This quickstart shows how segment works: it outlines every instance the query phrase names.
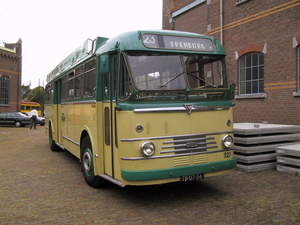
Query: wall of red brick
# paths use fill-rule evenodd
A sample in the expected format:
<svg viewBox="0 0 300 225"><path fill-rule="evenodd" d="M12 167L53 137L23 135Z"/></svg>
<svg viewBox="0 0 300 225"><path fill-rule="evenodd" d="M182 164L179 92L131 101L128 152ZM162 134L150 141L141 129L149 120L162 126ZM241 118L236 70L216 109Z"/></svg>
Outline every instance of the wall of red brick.
<svg viewBox="0 0 300 225"><path fill-rule="evenodd" d="M245 99L238 99L234 100L236 105L234 108L234 122L258 122L268 121L269 123L292 124L300 125L300 97L294 97L292 93L297 92L297 49L293 47L292 37L300 37L300 0L289 0L285 1L279 0L266 1L250 0L236 6L237 0L223 0L223 43L227 53L226 61L230 82L238 84L238 61L236 57L237 52L240 56L250 51L266 50L264 57L264 90L265 98ZM164 0L163 5L164 16L163 19L163 29L172 29L199 33L213 36L221 41L220 30L220 0L215 0L207 1L189 10L173 19L173 24L169 23L169 19L173 10L192 1L181 0ZM211 30L207 30L207 24L211 24Z"/></svg>
<svg viewBox="0 0 300 225"><path fill-rule="evenodd" d="M7 105L1 105L0 103L0 112L19 111L21 110L20 104L21 100L21 82L22 60L22 47L21 40L17 43L11 44L7 44L6 43L5 48L0 48L0 72L1 76L6 76L10 78L10 89L9 104ZM7 49L15 50L15 52L8 51Z"/></svg>

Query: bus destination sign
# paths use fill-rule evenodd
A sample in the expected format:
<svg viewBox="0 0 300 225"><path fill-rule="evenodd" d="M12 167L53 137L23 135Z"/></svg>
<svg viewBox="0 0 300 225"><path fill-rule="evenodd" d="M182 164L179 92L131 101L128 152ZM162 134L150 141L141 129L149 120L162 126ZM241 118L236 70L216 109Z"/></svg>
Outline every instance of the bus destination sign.
<svg viewBox="0 0 300 225"><path fill-rule="evenodd" d="M211 39L205 38L188 37L180 36L170 36L166 35L150 34L143 34L143 44L148 48L172 49L183 50L207 51L213 51L215 50L214 45Z"/></svg>

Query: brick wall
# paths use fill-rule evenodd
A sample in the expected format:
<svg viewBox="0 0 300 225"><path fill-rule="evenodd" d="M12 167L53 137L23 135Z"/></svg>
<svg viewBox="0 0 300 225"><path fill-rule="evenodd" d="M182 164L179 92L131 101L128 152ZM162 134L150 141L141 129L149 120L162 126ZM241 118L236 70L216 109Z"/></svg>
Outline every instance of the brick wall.
<svg viewBox="0 0 300 225"><path fill-rule="evenodd" d="M0 112L16 111L20 111L21 110L20 106L21 96L21 82L22 60L22 43L20 39L17 43L9 44L5 44L5 46L0 48L0 75L2 76L6 76L10 78L10 85L9 92L10 90L9 99L9 104L7 105L1 105L0 103Z"/></svg>
<svg viewBox="0 0 300 225"><path fill-rule="evenodd" d="M264 97L248 99L240 98L235 100L236 105L234 108L234 122L259 122L268 121L269 123L292 124L300 125L300 96L294 98L293 93L297 93L297 50L293 45L293 37L300 37L300 0L289 0L285 1L279 0L265 1L253 0L249 0L241 4L236 5L237 0L223 0L223 43L227 53L226 61L230 82L239 85L238 70L238 61L236 57L252 51L259 51L264 53ZM173 19L173 24L168 22L172 12L182 6L193 1L179 0L164 0L163 9L164 13L163 22L163 29L173 29L193 32L205 34L213 36L221 41L220 22L220 0L208 0L181 14ZM210 25L211 30L207 30L207 25Z"/></svg>

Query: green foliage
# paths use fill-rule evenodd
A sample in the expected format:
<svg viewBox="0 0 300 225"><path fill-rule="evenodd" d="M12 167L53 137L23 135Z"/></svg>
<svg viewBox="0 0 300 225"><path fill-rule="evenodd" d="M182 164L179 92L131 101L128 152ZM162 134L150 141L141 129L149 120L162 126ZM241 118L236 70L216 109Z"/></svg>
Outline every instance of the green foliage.
<svg viewBox="0 0 300 225"><path fill-rule="evenodd" d="M41 110L44 111L45 95L45 89L41 86L39 86L31 90L29 84L28 86L22 85L21 88L22 96L22 100L32 101L34 102L38 102L41 106Z"/></svg>

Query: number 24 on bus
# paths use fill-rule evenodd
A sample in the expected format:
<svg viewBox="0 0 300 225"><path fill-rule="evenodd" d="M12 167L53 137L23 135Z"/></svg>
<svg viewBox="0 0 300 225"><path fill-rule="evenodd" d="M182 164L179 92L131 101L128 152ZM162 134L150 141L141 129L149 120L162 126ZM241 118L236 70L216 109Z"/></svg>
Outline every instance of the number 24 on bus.
<svg viewBox="0 0 300 225"><path fill-rule="evenodd" d="M66 58L47 76L45 113L50 146L53 151L63 149L67 150L80 159L83 175L88 185L95 187L101 187L109 181L121 186L132 185L148 185L201 179L230 172L237 164L233 152L233 123L232 112L235 84L229 85L225 62L225 50L217 40L212 37L191 33L172 31L135 31L125 33L111 39L99 37L93 40L89 39Z"/></svg>

